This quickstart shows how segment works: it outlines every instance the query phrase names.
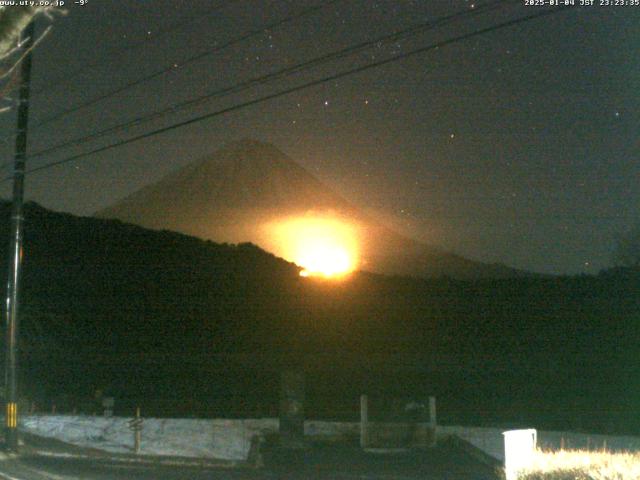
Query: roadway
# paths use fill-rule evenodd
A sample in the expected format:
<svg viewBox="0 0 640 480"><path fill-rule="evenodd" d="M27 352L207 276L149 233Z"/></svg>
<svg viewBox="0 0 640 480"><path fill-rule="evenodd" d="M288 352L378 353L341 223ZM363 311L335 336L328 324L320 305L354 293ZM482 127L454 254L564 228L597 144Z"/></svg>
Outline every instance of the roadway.
<svg viewBox="0 0 640 480"><path fill-rule="evenodd" d="M98 454L94 452L81 452L78 448L64 453L58 449L44 450L41 443L37 448L30 446L24 447L19 455L0 454L0 480L160 480L209 480L213 479L228 480L244 479L251 480L281 479L300 480L412 480L416 479L441 480L495 480L499 478L496 467L482 463L452 444L443 445L429 450L415 450L392 453L369 453L350 446L325 446L310 448L303 451L284 452L275 450L264 454L265 467L258 469L243 465L218 464L191 459L122 456Z"/></svg>

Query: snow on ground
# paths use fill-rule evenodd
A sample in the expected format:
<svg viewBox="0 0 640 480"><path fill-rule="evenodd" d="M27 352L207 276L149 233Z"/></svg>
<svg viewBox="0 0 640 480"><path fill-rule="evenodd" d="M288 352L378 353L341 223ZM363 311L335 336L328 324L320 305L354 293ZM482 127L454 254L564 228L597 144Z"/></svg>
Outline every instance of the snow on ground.
<svg viewBox="0 0 640 480"><path fill-rule="evenodd" d="M145 418L141 438L141 455L177 456L232 460L246 460L253 436L278 432L278 419L258 419L236 420L214 419L163 419ZM75 445L103 450L109 452L132 453L134 433L128 427L129 418L61 415L34 415L22 417L20 428L27 432L64 441ZM640 451L640 437L599 435L563 432L538 431L538 445L542 448L556 450L563 444L565 448L583 448L600 449L604 447L613 451ZM455 434L500 461L504 461L504 429L476 427L438 426L438 438ZM356 422L337 422L305 421L305 434L313 438L354 436L358 435L360 425Z"/></svg>
<svg viewBox="0 0 640 480"><path fill-rule="evenodd" d="M445 426L438 426L437 431L438 438L442 438L451 435L455 435L476 447L488 455L501 461L504 461L504 446L503 435L504 429L477 427Z"/></svg>
<svg viewBox="0 0 640 480"><path fill-rule="evenodd" d="M140 453L144 455L163 455L238 460L246 459L252 435L278 431L278 419L232 420L167 419L145 418L142 432ZM64 441L75 445L103 450L108 452L133 453L134 434L128 425L129 418L115 417L108 418L78 415L35 415L23 417L20 427L27 432Z"/></svg>
<svg viewBox="0 0 640 480"><path fill-rule="evenodd" d="M167 419L145 418L141 438L141 454L146 455L178 456L234 460L246 460L253 436L277 432L279 427L278 419L257 419L237 420L215 419ZM33 415L22 418L20 428L27 432L64 441L75 445L103 450L108 452L129 453L133 451L134 434L128 425L129 418L115 417L99 417L79 415ZM306 421L304 434L317 438L330 436L357 435L359 424L353 423Z"/></svg>

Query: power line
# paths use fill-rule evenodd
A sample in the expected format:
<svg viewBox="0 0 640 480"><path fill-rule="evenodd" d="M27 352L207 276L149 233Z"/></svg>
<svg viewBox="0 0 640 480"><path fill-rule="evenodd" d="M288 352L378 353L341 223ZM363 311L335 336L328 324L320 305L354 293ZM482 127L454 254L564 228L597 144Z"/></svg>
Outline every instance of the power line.
<svg viewBox="0 0 640 480"><path fill-rule="evenodd" d="M179 62L174 63L170 65L145 76L127 83L109 92L95 97L85 102L69 108L36 122L32 128L37 128L58 120L62 117L78 111L112 97L129 89L137 86L159 77L169 72L175 71L176 65L183 66L199 60L256 36L264 34L265 31L275 29L293 21L314 13L326 7L343 0L328 0L318 5L307 8L297 13L271 23L243 34L238 37L204 52L199 53Z"/></svg>
<svg viewBox="0 0 640 480"><path fill-rule="evenodd" d="M160 34L167 34L179 29L197 19L209 16L241 0L227 0L227 2L214 7L206 11L188 16L182 20L166 27L158 29L153 37L145 37L141 40L132 44L119 48L113 50L107 54L107 59L120 56L126 52L135 50L157 38ZM46 86L32 90L32 95L37 95L45 91L49 91L52 87L58 87L83 74L88 71L100 66L108 62L108 60L101 60L86 64L75 70L48 81ZM0 143L5 143L10 139L15 138L15 134L11 134L4 137L0 138ZM9 161L0 165L0 171L11 166L13 162ZM46 120L43 122L37 123L31 126L32 130L50 121ZM52 118L52 122L58 118Z"/></svg>
<svg viewBox="0 0 640 480"><path fill-rule="evenodd" d="M288 67L272 73L249 79L239 84L223 88L207 94L179 103L149 114L137 117L126 122L90 134L66 141L31 154L29 158L36 158L70 146L77 146L81 144L128 127L135 126L184 109L215 98L219 98L243 91L249 88L292 75L327 62L346 57L363 51L377 44L395 41L420 33L426 30L442 26L468 16L476 16L487 12L509 3L519 3L519 0L496 0L473 10L466 9L433 21L414 25L406 29L386 35L317 57L313 59Z"/></svg>
<svg viewBox="0 0 640 480"><path fill-rule="evenodd" d="M214 48L188 58L179 62L180 67L193 62L194 62L255 36L261 35L266 31L278 28L285 24L316 12L328 6L344 0L329 0L315 6L307 8L296 14L291 15L257 29L249 31L238 37ZM93 98L84 103L74 106L45 118L35 123L31 128L36 129L82 109L100 102L141 84L175 70L175 61L171 66L163 68L149 75L130 82L111 91ZM231 0L227 4L216 7L211 13L239 0ZM12 134L1 138L0 142L5 142L16 136ZM84 71L83 67L71 75L79 75ZM133 48L137 48L139 45L132 47L126 47L123 51L129 50ZM7 167L7 163L0 165L0 170ZM87 67L90 69L101 63L96 63Z"/></svg>
<svg viewBox="0 0 640 480"><path fill-rule="evenodd" d="M312 81L255 99L234 105L217 111L202 115L139 135L60 160L27 170L26 173L30 174L81 159L99 153L173 130L234 111L270 100L345 77L385 65L471 38L553 14L566 10L571 7L562 6L505 22L423 47L418 48L383 60L358 67ZM7 181L12 177L5 177L1 181Z"/></svg>

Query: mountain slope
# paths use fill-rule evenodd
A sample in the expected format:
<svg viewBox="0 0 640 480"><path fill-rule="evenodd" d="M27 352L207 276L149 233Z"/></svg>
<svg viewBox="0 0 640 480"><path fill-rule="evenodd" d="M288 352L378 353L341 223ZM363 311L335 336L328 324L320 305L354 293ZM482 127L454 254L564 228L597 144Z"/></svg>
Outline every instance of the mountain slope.
<svg viewBox="0 0 640 480"><path fill-rule="evenodd" d="M221 242L251 242L291 261L266 226L286 218L314 215L327 215L336 216L351 224L357 225L361 257L359 265L361 269L380 273L432 277L449 276L458 278L503 277L518 276L521 272L499 265L490 265L472 261L399 235L365 215L272 145L250 140L244 140L230 145L136 192L95 215L101 218L112 218L155 229L167 229Z"/></svg>
<svg viewBox="0 0 640 480"><path fill-rule="evenodd" d="M446 279L422 280L357 273L344 282L299 277L297 268L251 245L221 245L172 232L159 232L120 222L53 213L30 203L26 211L20 335L21 391L42 405L61 393L74 402L100 389L116 397L116 412L128 416L139 405L147 415L265 415L264 405L278 409L278 375L283 367L297 366L307 371L308 414L336 415L344 410L357 419L358 395L438 397L445 422L460 414L468 421L515 421L562 429L578 418L585 428L602 428L605 421L626 430L640 428L636 405L640 384L628 368L638 363L639 272L613 272L599 277L549 278L462 281ZM0 281L6 276L10 208L0 202ZM55 400L59 410L70 412L74 405Z"/></svg>

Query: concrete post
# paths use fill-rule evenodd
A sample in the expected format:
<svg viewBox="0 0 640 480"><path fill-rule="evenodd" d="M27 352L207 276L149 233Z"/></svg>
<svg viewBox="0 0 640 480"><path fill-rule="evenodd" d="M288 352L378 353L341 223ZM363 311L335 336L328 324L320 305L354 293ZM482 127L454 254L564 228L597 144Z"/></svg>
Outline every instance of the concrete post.
<svg viewBox="0 0 640 480"><path fill-rule="evenodd" d="M368 412L368 399L367 395L361 395L360 398L360 447L363 448L367 447L369 444Z"/></svg>
<svg viewBox="0 0 640 480"><path fill-rule="evenodd" d="M279 430L281 446L288 448L299 448L304 446L304 399L305 395L304 380L304 374L301 370L295 369L285 369L281 375L280 410L280 423Z"/></svg>
<svg viewBox="0 0 640 480"><path fill-rule="evenodd" d="M435 428L437 424L436 407L436 399L434 396L430 396L429 399L429 425L433 428Z"/></svg>
<svg viewBox="0 0 640 480"><path fill-rule="evenodd" d="M436 398L433 396L429 396L429 432L428 445L431 447L435 446L437 442L437 425L436 402Z"/></svg>
<svg viewBox="0 0 640 480"><path fill-rule="evenodd" d="M134 429L134 450L135 454L139 454L140 450L141 440L141 424ZM136 412L136 421L140 422L140 409L141 408L137 407Z"/></svg>

